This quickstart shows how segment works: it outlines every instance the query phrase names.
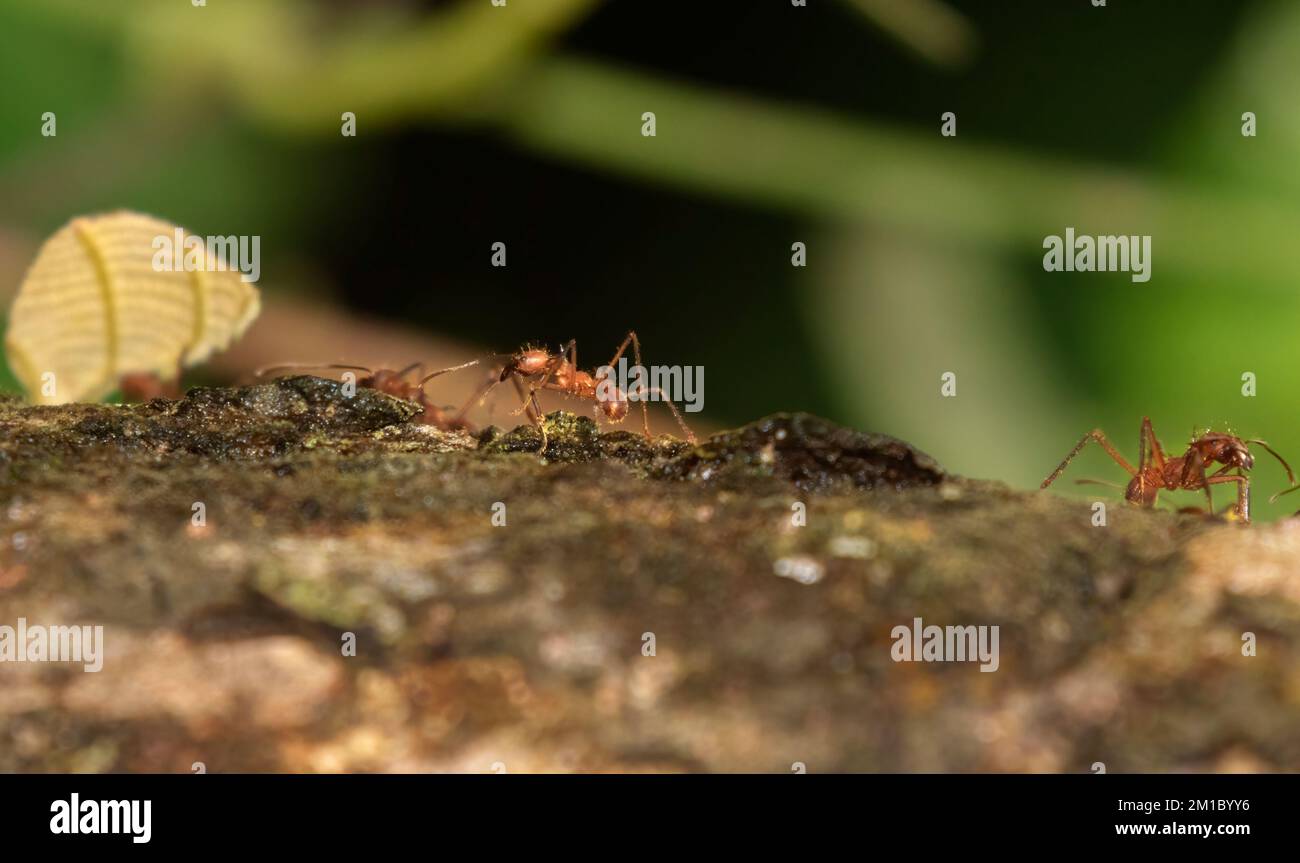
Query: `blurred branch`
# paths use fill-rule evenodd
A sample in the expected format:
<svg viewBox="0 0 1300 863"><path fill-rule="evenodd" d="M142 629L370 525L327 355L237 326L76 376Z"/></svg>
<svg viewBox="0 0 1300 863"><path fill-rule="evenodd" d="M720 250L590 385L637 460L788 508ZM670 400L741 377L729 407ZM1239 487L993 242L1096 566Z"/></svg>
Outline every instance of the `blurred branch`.
<svg viewBox="0 0 1300 863"><path fill-rule="evenodd" d="M349 10L343 18L328 19L319 6L299 0L220 0L199 9L182 0L140 0L115 4L87 17L82 0L21 0L34 12L82 29L92 28L125 40L127 57L138 66L141 87L154 95L218 83L265 125L287 131L337 134L341 111L352 111L369 124L392 123L411 114L426 115L453 104L467 105L485 87L528 65L549 40L577 22L597 4L597 0L550 0L497 7L487 2L459 2L434 13L396 9Z"/></svg>
<svg viewBox="0 0 1300 863"><path fill-rule="evenodd" d="M459 3L440 13L395 21L366 15L321 37L310 5L229 0L197 10L187 4L140 1L141 15L123 16L114 26L127 26L130 55L145 66L148 81L224 83L237 103L262 124L278 130L337 134L340 111L355 111L366 128L395 124L413 114L456 123L475 121L500 128L524 147L577 163L694 191L824 217L875 221L957 240L985 242L1022 254L1040 256L1043 236L1073 226L1080 233L1152 234L1156 271L1183 270L1280 289L1300 279L1300 260L1288 252L1300 230L1300 209L1272 195L1211 188L939 137L936 129L912 133L811 109L659 78L587 60L541 56L541 46L595 5L593 0L563 0L498 8L486 3ZM658 137L640 136L640 115L649 109L658 116ZM194 14L204 14L205 26L196 28ZM53 8L81 8L56 0Z"/></svg>
<svg viewBox="0 0 1300 863"><path fill-rule="evenodd" d="M1133 233L1154 235L1155 267L1204 272L1235 279L1256 278L1279 289L1300 277L1300 261L1288 252L1300 228L1300 211L1290 204L1074 162L941 138L937 131L907 132L823 112L654 78L589 61L561 58L540 63L516 89L517 99L496 119L520 144L561 158L710 194L826 217L873 220L961 240L987 242L1039 257L1044 233L1059 233L1071 225L1081 233ZM638 131L641 111L657 112L658 137L644 138Z"/></svg>
<svg viewBox="0 0 1300 863"><path fill-rule="evenodd" d="M868 18L878 27L923 59L940 66L953 67L965 64L974 56L979 36L966 18L940 0L844 0L848 6Z"/></svg>

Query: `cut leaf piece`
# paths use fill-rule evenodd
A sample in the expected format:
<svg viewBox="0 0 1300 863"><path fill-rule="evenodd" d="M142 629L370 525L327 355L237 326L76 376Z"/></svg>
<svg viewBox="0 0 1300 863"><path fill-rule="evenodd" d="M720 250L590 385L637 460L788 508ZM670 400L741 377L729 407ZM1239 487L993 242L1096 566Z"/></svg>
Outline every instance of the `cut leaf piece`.
<svg viewBox="0 0 1300 863"><path fill-rule="evenodd" d="M167 379L228 346L246 330L261 309L258 290L205 246L190 253L192 265L201 256L201 267L188 273L183 265L189 233L166 221L127 211L76 218L53 235L40 249L12 303L5 346L11 368L33 402L47 404L98 400L116 388L122 374L151 373ZM173 260L170 250L183 238ZM156 255L165 268L155 269Z"/></svg>

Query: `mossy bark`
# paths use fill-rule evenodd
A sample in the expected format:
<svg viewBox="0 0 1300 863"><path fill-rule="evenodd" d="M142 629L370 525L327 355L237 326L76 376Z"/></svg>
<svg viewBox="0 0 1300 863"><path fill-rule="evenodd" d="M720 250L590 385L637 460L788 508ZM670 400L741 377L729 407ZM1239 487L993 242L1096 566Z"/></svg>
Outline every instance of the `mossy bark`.
<svg viewBox="0 0 1300 863"><path fill-rule="evenodd" d="M103 624L106 656L98 674L68 663L0 663L0 771L187 771L199 760L211 771L602 771L788 771L799 761L811 771L1090 771L1281 769L1300 768L1300 580L1294 577L1300 525L1241 526L1111 504L1101 527L1087 503L948 476L928 457L894 438L857 433L807 415L778 415L692 445L619 431L602 434L589 419L549 415L547 455L531 425L469 437L413 424L416 407L364 389L348 398L334 382L301 376L249 388L192 390L182 401L36 408L0 403L0 623ZM894 662L892 628L924 624L999 626L999 669L984 674L975 662ZM1256 656L1243 655L1243 633L1254 633Z"/></svg>

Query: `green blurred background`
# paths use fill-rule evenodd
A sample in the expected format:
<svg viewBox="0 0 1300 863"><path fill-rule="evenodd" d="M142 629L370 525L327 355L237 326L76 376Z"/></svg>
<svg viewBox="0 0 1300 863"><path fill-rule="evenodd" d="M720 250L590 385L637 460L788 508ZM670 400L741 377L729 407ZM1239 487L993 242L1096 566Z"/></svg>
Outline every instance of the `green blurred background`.
<svg viewBox="0 0 1300 863"><path fill-rule="evenodd" d="M1113 0L1102 9L1085 0L833 0L683 3L576 0L329 0L211 0L202 8L186 0L0 0L0 289L11 295L41 240L73 216L123 207L150 212L200 233L262 236L262 290L269 301L387 321L482 351L577 338L584 366L601 363L630 327L639 331L648 362L706 367L704 425L725 426L779 410L806 410L912 441L956 472L1034 487L1086 430L1100 425L1135 460L1140 419L1149 414L1168 449L1181 449L1195 426L1263 437L1300 462L1300 377L1293 334L1300 317L1300 110L1300 3L1283 0ZM1151 234L1153 275L1044 273L1042 239L1069 227L1086 234ZM1298 501L1265 502L1286 480L1276 463L1258 461L1255 517L1289 515ZM1072 475L1125 479L1097 450L1082 457ZM508 243L509 267L489 267L490 244ZM940 115L956 112L958 136L940 137ZM340 136L341 112L357 114L357 137ZM330 343L317 356L349 360L349 344ZM58 137L40 136L43 112L57 113ZM957 397L940 397L941 374L957 374ZM793 242L808 244L808 266L791 267ZM1241 136L1244 111L1257 113L1259 136ZM656 112L657 136L641 136L642 112ZM1257 397L1242 396L1242 373L1257 375ZM1061 485L1064 492L1113 497L1118 493Z"/></svg>

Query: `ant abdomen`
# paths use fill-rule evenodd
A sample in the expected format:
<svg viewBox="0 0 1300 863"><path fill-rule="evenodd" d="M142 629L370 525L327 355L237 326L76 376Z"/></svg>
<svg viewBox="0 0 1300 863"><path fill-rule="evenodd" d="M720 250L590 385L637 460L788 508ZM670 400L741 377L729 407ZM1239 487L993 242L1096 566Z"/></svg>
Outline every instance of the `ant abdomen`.
<svg viewBox="0 0 1300 863"><path fill-rule="evenodd" d="M616 400L599 401L600 408L607 420L613 423L621 422L627 416L629 408L628 403L625 398L621 398L622 393L619 393L620 398Z"/></svg>

